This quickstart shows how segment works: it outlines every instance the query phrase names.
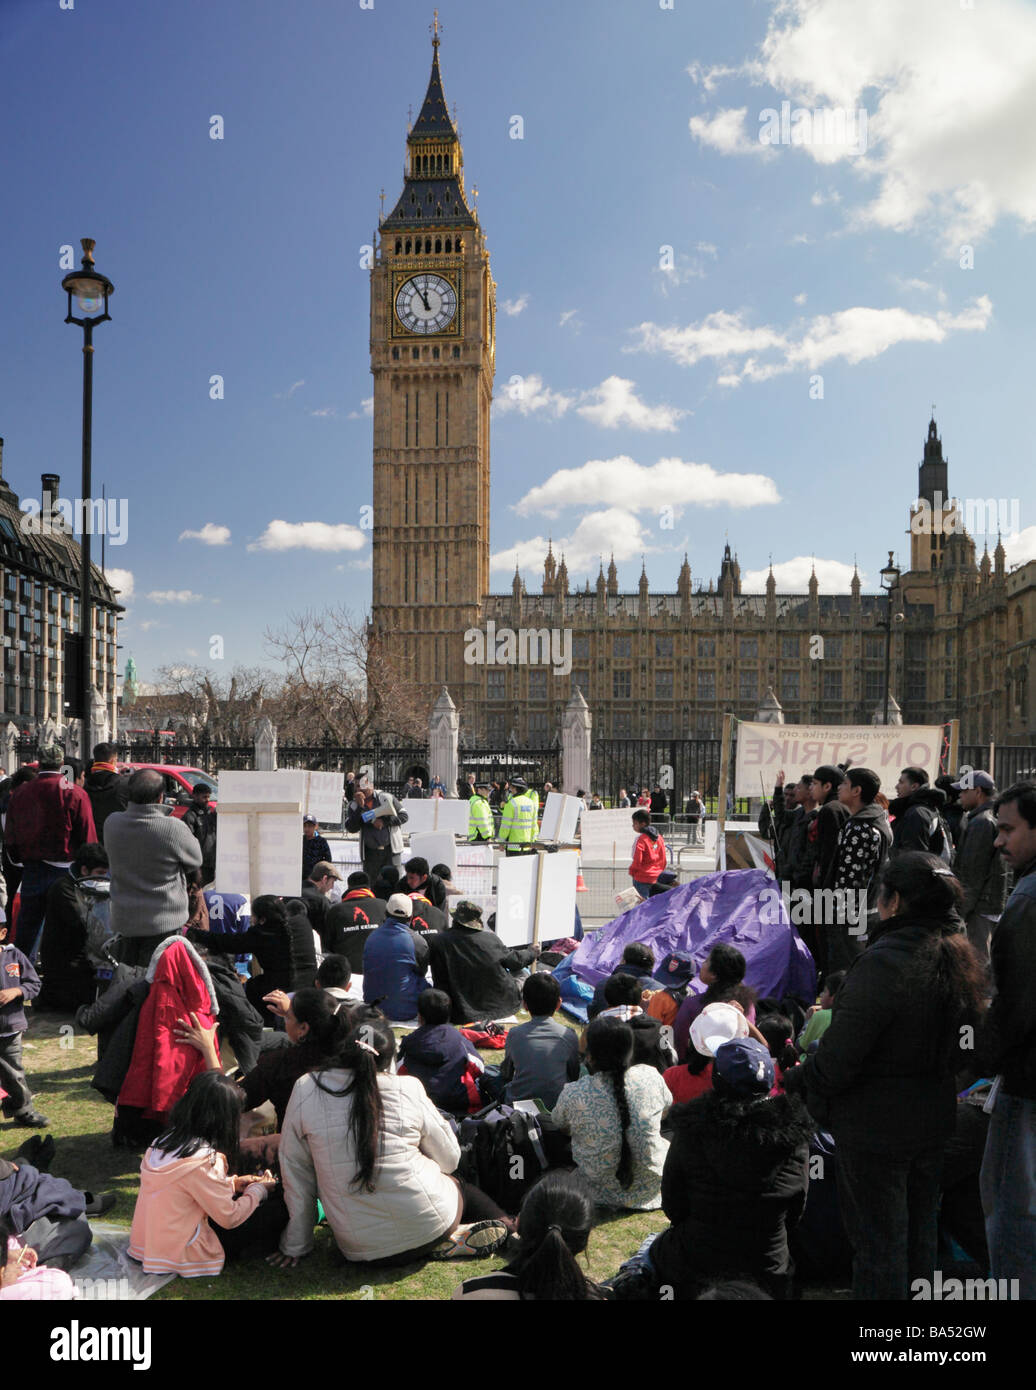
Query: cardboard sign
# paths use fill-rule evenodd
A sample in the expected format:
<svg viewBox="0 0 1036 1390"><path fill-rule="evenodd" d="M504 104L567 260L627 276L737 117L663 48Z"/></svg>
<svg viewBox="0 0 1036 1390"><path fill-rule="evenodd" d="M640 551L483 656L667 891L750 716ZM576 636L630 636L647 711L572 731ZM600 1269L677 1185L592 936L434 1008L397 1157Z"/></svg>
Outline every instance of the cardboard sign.
<svg viewBox="0 0 1036 1390"><path fill-rule="evenodd" d="M406 799L402 804L408 815L406 830L412 834L443 832L464 837L468 834L469 810L467 800L439 798L424 799Z"/></svg>
<svg viewBox="0 0 1036 1390"><path fill-rule="evenodd" d="M632 824L633 807L587 812L581 815L580 834L583 864L601 864L624 863L628 866L631 861L636 837Z"/></svg>
<svg viewBox="0 0 1036 1390"><path fill-rule="evenodd" d="M457 865L457 848L453 834L441 832L418 834L411 836L409 852L403 854L403 866L409 858L420 857L426 859L430 870L438 863L446 863L453 872Z"/></svg>
<svg viewBox="0 0 1036 1390"><path fill-rule="evenodd" d="M574 927L576 896L576 881L579 857L575 852L562 851L555 854L540 854L504 857L498 863L497 908L497 934L504 945L519 946L571 935Z"/></svg>
<svg viewBox="0 0 1036 1390"><path fill-rule="evenodd" d="M583 806L581 800L573 796L551 791L547 796L538 836L539 840L568 843L574 840Z"/></svg>
<svg viewBox="0 0 1036 1390"><path fill-rule="evenodd" d="M932 783L939 774L939 759L943 741L942 726L805 726L738 723L734 795L740 797L770 796L778 771L783 769L789 783L808 773L812 775L818 766L849 762L855 767L869 767L881 778L885 792L891 791L902 768L915 765L926 770Z"/></svg>

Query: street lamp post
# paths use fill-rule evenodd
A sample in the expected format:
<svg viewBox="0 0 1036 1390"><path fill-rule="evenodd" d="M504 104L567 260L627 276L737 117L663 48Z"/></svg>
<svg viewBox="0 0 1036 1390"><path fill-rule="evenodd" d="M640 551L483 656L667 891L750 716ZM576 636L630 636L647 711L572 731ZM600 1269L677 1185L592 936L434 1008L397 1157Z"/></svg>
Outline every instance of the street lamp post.
<svg viewBox="0 0 1036 1390"><path fill-rule="evenodd" d="M894 563L893 551L889 551L888 564L881 571L881 585L887 596L885 627L886 631L884 695L884 717L883 722L886 727L889 722L890 680L892 615L892 593L898 581L900 572Z"/></svg>
<svg viewBox="0 0 1036 1390"><path fill-rule="evenodd" d="M110 320L108 309L109 297L115 291L112 282L94 270L94 239L82 238L83 253L81 269L65 276L61 284L67 295L67 313L65 321L82 327L84 331L82 430L82 469L81 498L83 513L80 541L81 556L80 577L80 638L78 699L81 736L79 753L82 760L90 757L91 743L92 639L93 635L91 553L92 508L91 504L93 344L93 329L96 324ZM80 311L81 317L73 316L73 297Z"/></svg>

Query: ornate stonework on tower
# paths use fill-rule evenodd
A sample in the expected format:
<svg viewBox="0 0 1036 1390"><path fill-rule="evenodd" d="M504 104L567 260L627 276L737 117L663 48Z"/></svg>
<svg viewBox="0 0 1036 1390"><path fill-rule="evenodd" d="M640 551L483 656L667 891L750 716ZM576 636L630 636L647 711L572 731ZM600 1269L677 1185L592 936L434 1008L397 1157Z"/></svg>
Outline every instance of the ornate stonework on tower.
<svg viewBox="0 0 1036 1390"><path fill-rule="evenodd" d="M435 27L431 77L422 108L407 137L407 160L403 190L392 212L379 223L375 262L371 274L371 368L374 379L374 525L372 541L372 627L402 648L405 661L431 703L448 682L462 708L481 699L481 672L464 664L463 632L481 623L483 595L489 592L490 410L494 374L495 292L484 235L463 184L461 143L447 109L439 67L439 35Z"/></svg>

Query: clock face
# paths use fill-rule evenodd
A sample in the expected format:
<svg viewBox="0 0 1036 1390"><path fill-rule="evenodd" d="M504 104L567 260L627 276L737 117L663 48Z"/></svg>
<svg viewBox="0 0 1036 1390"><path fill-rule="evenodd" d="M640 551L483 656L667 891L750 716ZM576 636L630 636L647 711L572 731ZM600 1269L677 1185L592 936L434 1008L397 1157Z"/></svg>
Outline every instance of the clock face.
<svg viewBox="0 0 1036 1390"><path fill-rule="evenodd" d="M407 279L400 287L396 295L395 306L397 317L404 328L413 333L432 334L443 332L454 319L457 311L457 294L452 284L440 275L429 273L422 273Z"/></svg>

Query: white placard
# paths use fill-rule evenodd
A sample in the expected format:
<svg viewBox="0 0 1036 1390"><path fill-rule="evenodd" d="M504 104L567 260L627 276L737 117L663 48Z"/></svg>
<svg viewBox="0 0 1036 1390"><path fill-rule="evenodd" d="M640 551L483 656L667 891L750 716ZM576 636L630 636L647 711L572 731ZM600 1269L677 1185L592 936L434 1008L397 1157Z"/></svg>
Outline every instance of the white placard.
<svg viewBox="0 0 1036 1390"><path fill-rule="evenodd" d="M468 832L469 812L467 801L442 798L406 799L402 804L409 817L404 829L411 834L445 832L466 837Z"/></svg>
<svg viewBox="0 0 1036 1390"><path fill-rule="evenodd" d="M581 816L580 831L583 864L594 864L631 863L636 836L632 823L633 808L619 808L610 810L587 811Z"/></svg>
<svg viewBox="0 0 1036 1390"><path fill-rule="evenodd" d="M305 773L300 770L281 769L273 771L227 771L221 774L219 781L219 802L228 804L243 803L253 804L299 802L301 809L305 788ZM301 812L300 808L300 837L301 833Z"/></svg>
<svg viewBox="0 0 1036 1390"><path fill-rule="evenodd" d="M574 928L576 885L579 857L576 852L505 857L499 861L498 869L497 906L497 933L504 945L521 946L531 944L535 935L537 873L541 876L538 939L542 941L571 936Z"/></svg>
<svg viewBox="0 0 1036 1390"><path fill-rule="evenodd" d="M302 874L302 837L299 814L263 813L258 814L258 864L254 890L250 873L249 838L249 816L242 814L230 814L221 810L217 816L217 850L215 888L216 893L269 894L280 896L298 896L301 890Z"/></svg>
<svg viewBox="0 0 1036 1390"><path fill-rule="evenodd" d="M453 835L442 832L416 834L411 837L409 854L404 853L403 860L404 867L409 858L422 857L427 860L430 870L438 863L446 863L452 871L457 867L457 849Z"/></svg>
<svg viewBox="0 0 1036 1390"><path fill-rule="evenodd" d="M344 780L342 774L337 772L314 772L304 771L305 785L302 801L304 812L316 815L319 821L326 824L341 825L343 813Z"/></svg>
<svg viewBox="0 0 1036 1390"><path fill-rule="evenodd" d="M942 726L811 726L777 725L746 722L738 724L734 796L743 797L769 796L779 770L784 770L789 783L821 766L850 762L853 766L870 768L880 777L887 792L903 767L915 765L926 770L932 782L938 775L943 736Z"/></svg>
<svg viewBox="0 0 1036 1390"><path fill-rule="evenodd" d="M574 839L583 805L580 799L570 795L550 791L547 796L538 836L542 841L557 841L568 843Z"/></svg>

